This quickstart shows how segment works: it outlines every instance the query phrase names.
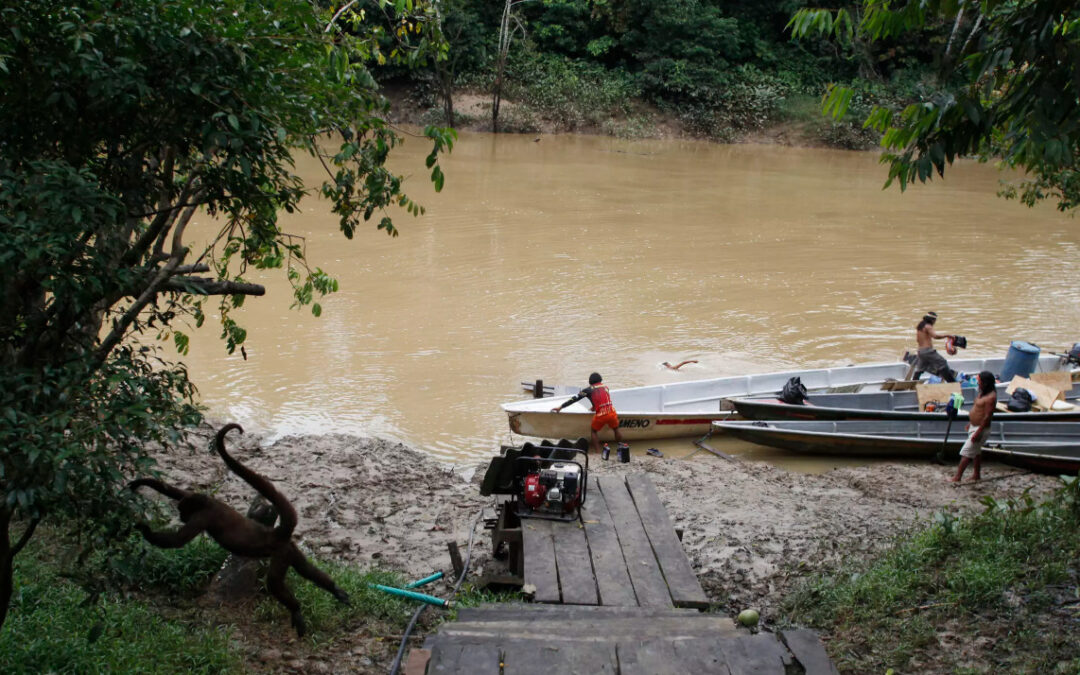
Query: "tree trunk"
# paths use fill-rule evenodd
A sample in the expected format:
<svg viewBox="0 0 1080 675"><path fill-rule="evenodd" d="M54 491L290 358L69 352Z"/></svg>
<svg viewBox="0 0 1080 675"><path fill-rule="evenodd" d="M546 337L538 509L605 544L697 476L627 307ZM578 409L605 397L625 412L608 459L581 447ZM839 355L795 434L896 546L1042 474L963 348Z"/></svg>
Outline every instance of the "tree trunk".
<svg viewBox="0 0 1080 675"><path fill-rule="evenodd" d="M510 42L510 22L511 10L514 0L506 0L500 26L498 41L498 49L496 65L496 74L493 86L492 121L492 133L498 133L498 118L501 99L501 91Z"/></svg>
<svg viewBox="0 0 1080 675"><path fill-rule="evenodd" d="M5 509L0 512L0 552L0 631L6 619L13 590L13 555L9 537L11 513Z"/></svg>
<svg viewBox="0 0 1080 675"><path fill-rule="evenodd" d="M13 592L13 562L15 557L32 537L39 520L35 518L28 523L18 542L12 546L10 542L10 528L12 513L9 509L5 508L0 511L0 535L2 539L0 543L0 630L2 630L9 608L10 602Z"/></svg>

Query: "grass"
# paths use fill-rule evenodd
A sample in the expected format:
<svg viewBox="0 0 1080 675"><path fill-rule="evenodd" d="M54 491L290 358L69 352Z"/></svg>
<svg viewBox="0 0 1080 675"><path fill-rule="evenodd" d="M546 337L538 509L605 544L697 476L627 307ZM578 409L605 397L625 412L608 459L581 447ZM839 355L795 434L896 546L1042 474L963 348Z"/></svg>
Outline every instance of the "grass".
<svg viewBox="0 0 1080 675"><path fill-rule="evenodd" d="M281 634L292 635L288 612L269 595L261 596L252 610L241 606L206 609L195 598L203 592L228 555L204 535L180 549L164 550L140 544L110 554L93 556L77 571L63 561L72 559L73 547L55 532L42 531L16 560L15 593L4 629L0 633L0 673L161 672L221 673L242 672L254 666L248 663L252 649ZM312 559L350 595L351 606L340 605L332 596L290 571L287 582L301 604L309 632L295 650L317 657L330 658L361 634L397 639L417 604L369 587L374 583L400 587L409 581L396 573ZM500 596L465 588L459 601L465 606L498 600Z"/></svg>
<svg viewBox="0 0 1080 675"><path fill-rule="evenodd" d="M123 672L158 673L214 673L241 672L240 657L230 649L230 628L212 626L204 620L193 616L184 621L164 617L152 602L125 597L121 594L88 595L81 587L62 575L59 567L45 558L46 550L39 542L15 559L15 591L8 617L0 637L0 670L6 673L80 673Z"/></svg>
<svg viewBox="0 0 1080 675"><path fill-rule="evenodd" d="M940 512L931 526L898 538L887 552L870 561L850 561L830 574L811 579L786 601L788 620L818 628L831 635L830 652L843 670L854 672L884 672L889 668L909 670L919 664L938 663L955 672L980 671L988 667L997 672L1026 673L1080 672L1080 646L1075 639L1080 623L1080 491L1075 479L1050 500L1037 504L1028 496L1002 504L985 497L986 512L963 518Z"/></svg>

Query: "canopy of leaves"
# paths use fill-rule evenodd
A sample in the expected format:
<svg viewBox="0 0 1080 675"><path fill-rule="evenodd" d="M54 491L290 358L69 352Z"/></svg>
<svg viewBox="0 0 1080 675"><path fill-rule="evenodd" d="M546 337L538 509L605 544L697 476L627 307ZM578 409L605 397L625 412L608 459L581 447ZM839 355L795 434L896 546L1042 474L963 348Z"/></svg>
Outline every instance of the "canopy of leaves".
<svg viewBox="0 0 1080 675"><path fill-rule="evenodd" d="M950 39L942 45L937 91L899 111L884 107L873 108L864 124L883 133L884 162L889 164L888 182L898 181L902 189L915 180L925 182L960 156L999 158L1004 167L1024 170L1028 177L1002 190L1006 197L1019 197L1029 206L1043 199L1055 199L1060 210L1067 211L1080 206L1080 71L1080 6L1069 0L1032 0L1028 2L989 0L979 3L962 0L914 0L897 5L880 0L863 0L856 15L847 9L831 10L805 9L795 13L789 25L795 36L830 35L839 42L898 40L939 21L953 26ZM852 89L832 87L824 103L825 112L840 116L846 111Z"/></svg>
<svg viewBox="0 0 1080 675"><path fill-rule="evenodd" d="M130 504L117 488L125 477L151 468L143 443L163 440L199 417L185 369L162 358L152 338L171 338L183 352L188 342L176 322L204 323L204 301L217 296L223 336L231 351L247 337L229 311L264 290L244 277L248 269L286 268L298 304L319 312L316 296L336 290L336 281L306 263L302 243L282 231L277 217L314 191L328 199L348 239L366 221L393 235L398 231L384 210L395 205L418 215L423 210L402 192L402 179L386 168L387 157L400 139L384 120L387 107L366 64L397 59L419 64L437 55L438 32L429 33L428 54L409 48L387 56L362 15L344 11L331 22L331 11L293 0L83 0L68 3L6 2L0 10L0 411L0 513L5 527L13 515L33 519L59 511L97 523L104 535L124 525ZM207 248L194 248L184 235L197 210L214 216L221 229ZM294 152L317 155L328 173L322 185L307 185L292 171ZM432 150L427 162L437 189L444 183L437 154L452 147L453 133L429 127ZM406 12L403 1L397 29L415 34L433 29ZM409 2L419 13L426 3Z"/></svg>

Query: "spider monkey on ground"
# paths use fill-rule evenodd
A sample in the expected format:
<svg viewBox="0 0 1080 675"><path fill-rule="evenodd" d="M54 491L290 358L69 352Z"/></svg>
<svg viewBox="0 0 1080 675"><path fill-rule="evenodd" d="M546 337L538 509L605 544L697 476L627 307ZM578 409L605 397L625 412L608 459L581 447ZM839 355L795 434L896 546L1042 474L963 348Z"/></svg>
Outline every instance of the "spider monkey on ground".
<svg viewBox="0 0 1080 675"><path fill-rule="evenodd" d="M297 515L291 504L266 478L246 467L226 452L224 441L226 434L233 429L244 430L237 424L231 422L218 431L215 440L215 447L229 469L249 484L272 504L280 518L280 523L276 528L264 525L243 515L223 502L208 495L175 487L153 478L136 479L127 485L133 492L142 486L149 487L177 501L180 518L184 524L178 531L153 531L145 522L134 525L149 543L162 548L180 548L204 531L229 552L242 556L271 559L266 581L271 594L290 611L292 624L301 638L306 630L299 603L285 583L286 573L291 566L302 576L330 593L342 603L349 604L348 595L326 574L310 563L292 540L292 535L297 523Z"/></svg>

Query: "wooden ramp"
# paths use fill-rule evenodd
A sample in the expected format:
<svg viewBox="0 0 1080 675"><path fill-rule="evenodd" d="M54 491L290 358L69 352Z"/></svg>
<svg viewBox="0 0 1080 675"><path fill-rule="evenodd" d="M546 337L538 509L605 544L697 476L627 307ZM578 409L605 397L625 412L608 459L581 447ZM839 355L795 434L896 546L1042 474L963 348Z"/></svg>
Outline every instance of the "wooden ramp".
<svg viewBox="0 0 1080 675"><path fill-rule="evenodd" d="M752 634L736 628L731 618L688 610L669 608L492 604L460 611L456 622L445 624L411 655L408 672L435 674L548 675L580 674L665 675L693 673L727 675L838 675L816 635L805 630Z"/></svg>
<svg viewBox="0 0 1080 675"><path fill-rule="evenodd" d="M523 574L526 588L535 589L533 599L537 603L663 608L706 608L709 602L683 550L667 512L648 477L642 473L625 476L611 475L590 479L586 502L581 514L581 522L566 523L535 519L521 519Z"/></svg>

